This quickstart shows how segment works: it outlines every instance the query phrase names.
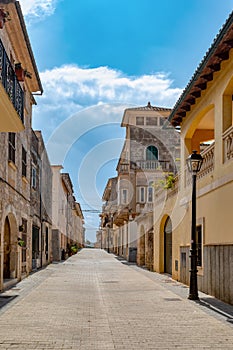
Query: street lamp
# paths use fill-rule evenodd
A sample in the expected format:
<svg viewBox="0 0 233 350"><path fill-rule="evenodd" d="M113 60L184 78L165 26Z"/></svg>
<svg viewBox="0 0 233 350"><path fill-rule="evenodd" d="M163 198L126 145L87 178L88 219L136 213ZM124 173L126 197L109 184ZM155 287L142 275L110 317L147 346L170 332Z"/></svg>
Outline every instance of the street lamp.
<svg viewBox="0 0 233 350"><path fill-rule="evenodd" d="M190 279L190 283L189 294L188 299L195 300L199 300L198 294L197 279L197 261L196 238L196 180L197 174L200 170L203 162L203 157L199 154L197 154L197 151L193 151L193 152L186 160L189 172L192 174L192 213L191 236L191 243L190 256L191 260Z"/></svg>

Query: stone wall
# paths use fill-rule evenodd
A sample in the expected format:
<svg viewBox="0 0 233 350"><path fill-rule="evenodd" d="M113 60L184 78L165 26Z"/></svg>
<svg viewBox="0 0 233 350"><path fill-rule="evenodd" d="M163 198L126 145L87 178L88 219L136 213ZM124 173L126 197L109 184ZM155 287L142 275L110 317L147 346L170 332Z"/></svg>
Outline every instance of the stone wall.
<svg viewBox="0 0 233 350"><path fill-rule="evenodd" d="M52 232L52 250L53 260L55 261L59 261L61 260L60 241L60 234L59 230L55 229L53 229Z"/></svg>
<svg viewBox="0 0 233 350"><path fill-rule="evenodd" d="M233 245L210 245L208 246L204 246L204 254L203 273L199 267L198 269L198 290L222 300L233 305ZM189 270L190 264L189 251L189 247L181 247L180 274L180 281L185 284L189 285Z"/></svg>

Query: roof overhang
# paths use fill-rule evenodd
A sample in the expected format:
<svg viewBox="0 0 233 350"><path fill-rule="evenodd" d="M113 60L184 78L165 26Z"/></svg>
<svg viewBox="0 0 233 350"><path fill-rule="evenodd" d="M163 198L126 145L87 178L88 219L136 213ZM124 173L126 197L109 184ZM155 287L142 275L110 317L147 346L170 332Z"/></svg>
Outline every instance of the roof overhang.
<svg viewBox="0 0 233 350"><path fill-rule="evenodd" d="M187 86L184 90L182 94L176 103L168 119L169 122L175 127L180 126L183 120L191 109L192 105L196 104L196 99L200 97L203 91L207 89L207 84L214 79L214 73L220 71L221 67L221 62L229 58L229 52L233 46L233 11L229 17L222 29L217 36L201 62Z"/></svg>
<svg viewBox="0 0 233 350"><path fill-rule="evenodd" d="M11 20L5 23L5 28L14 51L18 61L17 63L21 63L23 69L27 70L31 75L31 79L27 77L27 84L31 93L43 94L43 89L35 60L31 46L25 23L23 15L19 1L12 0L14 1L7 0L3 1L0 0L0 6L9 12Z"/></svg>

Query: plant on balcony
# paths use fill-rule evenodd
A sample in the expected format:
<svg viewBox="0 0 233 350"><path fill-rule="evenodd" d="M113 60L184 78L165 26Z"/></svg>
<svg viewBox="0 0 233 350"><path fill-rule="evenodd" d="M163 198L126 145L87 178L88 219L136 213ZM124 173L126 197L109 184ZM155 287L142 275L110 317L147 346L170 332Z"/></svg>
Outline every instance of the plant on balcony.
<svg viewBox="0 0 233 350"><path fill-rule="evenodd" d="M24 247L26 245L24 240L22 238L18 237L17 242L20 247Z"/></svg>
<svg viewBox="0 0 233 350"><path fill-rule="evenodd" d="M174 185L175 181L175 178L173 173L171 171L170 173L166 173L164 174L164 178L159 180L158 181L154 186L156 190L158 190L162 188L165 189L172 189Z"/></svg>
<svg viewBox="0 0 233 350"><path fill-rule="evenodd" d="M0 7L0 29L2 29L3 28L6 21L10 21L9 14L9 12L4 10L5 9L1 9Z"/></svg>
<svg viewBox="0 0 233 350"><path fill-rule="evenodd" d="M174 174L172 173L168 173L165 177L165 182L164 189L169 189L173 188L175 181Z"/></svg>

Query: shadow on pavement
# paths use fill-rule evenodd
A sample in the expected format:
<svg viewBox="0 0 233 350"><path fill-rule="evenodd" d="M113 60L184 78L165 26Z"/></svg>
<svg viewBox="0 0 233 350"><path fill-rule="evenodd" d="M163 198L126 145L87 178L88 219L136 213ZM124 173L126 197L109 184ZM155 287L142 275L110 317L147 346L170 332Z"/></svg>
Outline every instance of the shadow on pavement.
<svg viewBox="0 0 233 350"><path fill-rule="evenodd" d="M229 321L233 323L233 306L229 304L227 304L217 299L209 297L202 297L200 301L199 301L201 305L203 305L225 316L229 318Z"/></svg>
<svg viewBox="0 0 233 350"><path fill-rule="evenodd" d="M10 296L6 295L0 295L0 309L10 302L18 296L16 295L12 296L8 295Z"/></svg>

